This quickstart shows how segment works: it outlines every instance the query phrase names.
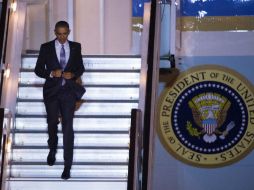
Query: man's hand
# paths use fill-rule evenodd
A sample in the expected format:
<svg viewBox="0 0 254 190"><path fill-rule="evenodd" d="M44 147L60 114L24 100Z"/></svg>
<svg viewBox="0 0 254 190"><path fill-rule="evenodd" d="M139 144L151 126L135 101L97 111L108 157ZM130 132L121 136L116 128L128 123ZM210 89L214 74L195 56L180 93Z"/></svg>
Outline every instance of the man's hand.
<svg viewBox="0 0 254 190"><path fill-rule="evenodd" d="M55 77L61 77L62 75L62 70L60 69L56 69L58 70L53 70L51 73L52 76Z"/></svg>
<svg viewBox="0 0 254 190"><path fill-rule="evenodd" d="M74 74L70 72L63 72L62 77L65 79L72 79L74 76Z"/></svg>

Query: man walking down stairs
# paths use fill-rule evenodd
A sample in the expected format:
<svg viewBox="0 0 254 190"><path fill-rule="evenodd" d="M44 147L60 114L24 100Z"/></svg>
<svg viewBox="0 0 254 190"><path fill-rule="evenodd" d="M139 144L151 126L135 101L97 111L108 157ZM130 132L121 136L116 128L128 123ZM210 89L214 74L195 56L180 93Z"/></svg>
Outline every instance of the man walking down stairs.
<svg viewBox="0 0 254 190"><path fill-rule="evenodd" d="M58 150L54 166L48 166L46 160L48 152L47 137L46 113L43 102L42 91L44 79L38 77L33 73L38 55L24 55L22 59L16 109L15 124L12 130L12 145L9 175L7 182L7 190L47 190L51 189L62 190L72 189L79 190L87 189L98 190L127 190L128 163L130 118L131 108L138 108L139 93L140 58L131 56L89 56L83 59L86 70L82 78L82 80L86 88L86 92L84 96L85 102L75 113L74 122L74 145L73 164L71 172L71 178L64 182L60 177L63 170L64 161L63 158L63 137L61 133L61 125L59 125L58 146Z"/></svg>
<svg viewBox="0 0 254 190"><path fill-rule="evenodd" d="M58 139L57 132L59 120L59 114L61 115L61 119L63 135L64 161L64 169L61 178L64 179L69 179L73 160L74 133L73 130L73 120L76 101L79 101L85 92L85 89L79 84L76 81L83 73L85 69L83 64L81 52L81 44L67 40L70 32L69 25L66 21L58 21L55 26L55 31L56 39L47 43L41 45L39 56L36 63L35 72L36 75L46 80L43 86L43 102L44 102L47 114L48 134L48 139L49 153L47 157L47 162L49 166L53 166L55 163L55 157L57 150Z"/></svg>

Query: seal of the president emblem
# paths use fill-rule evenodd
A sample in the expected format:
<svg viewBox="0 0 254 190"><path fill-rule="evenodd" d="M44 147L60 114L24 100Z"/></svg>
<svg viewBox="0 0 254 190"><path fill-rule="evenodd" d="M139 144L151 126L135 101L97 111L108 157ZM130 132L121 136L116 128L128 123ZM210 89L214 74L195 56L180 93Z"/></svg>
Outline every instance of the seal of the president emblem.
<svg viewBox="0 0 254 190"><path fill-rule="evenodd" d="M245 78L235 71L224 67L213 65L214 66L207 65L195 67L181 74L171 86L165 88L161 95L158 110L158 132L163 145L173 156L182 161L189 164L202 167L218 167L234 163L244 157L252 150L254 143L254 97L253 86Z"/></svg>

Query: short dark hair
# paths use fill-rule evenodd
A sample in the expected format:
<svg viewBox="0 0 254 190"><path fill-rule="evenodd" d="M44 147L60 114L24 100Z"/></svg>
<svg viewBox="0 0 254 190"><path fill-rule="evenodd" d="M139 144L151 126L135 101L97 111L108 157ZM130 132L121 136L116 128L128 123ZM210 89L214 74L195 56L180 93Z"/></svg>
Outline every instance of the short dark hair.
<svg viewBox="0 0 254 190"><path fill-rule="evenodd" d="M55 29L61 27L65 27L69 29L69 24L65 21L58 21L55 25Z"/></svg>

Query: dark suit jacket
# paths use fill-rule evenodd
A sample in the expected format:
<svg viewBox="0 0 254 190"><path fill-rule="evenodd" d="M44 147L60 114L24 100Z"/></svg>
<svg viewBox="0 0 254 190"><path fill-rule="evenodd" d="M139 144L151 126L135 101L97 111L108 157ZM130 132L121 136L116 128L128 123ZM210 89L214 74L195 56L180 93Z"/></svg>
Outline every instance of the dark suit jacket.
<svg viewBox="0 0 254 190"><path fill-rule="evenodd" d="M50 75L51 71L61 68L59 61L56 54L55 45L55 40L48 42L41 45L39 54L34 72L38 76L46 79L43 88L43 95L44 101L54 97L57 95L62 86L62 78L56 78L58 77L51 78ZM83 63L81 52L81 44L76 42L69 41L70 51L70 56L68 61L64 70L66 72L70 72L74 73L75 77L73 79L67 80L66 79L65 88L70 91L75 95L77 100L81 99L82 95L85 93L85 89L79 84L74 81L81 76L85 70Z"/></svg>

